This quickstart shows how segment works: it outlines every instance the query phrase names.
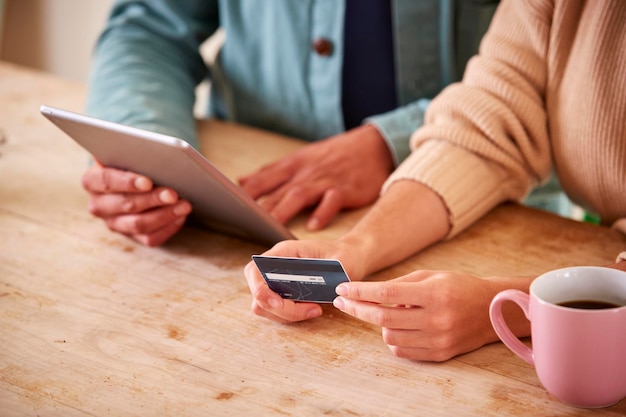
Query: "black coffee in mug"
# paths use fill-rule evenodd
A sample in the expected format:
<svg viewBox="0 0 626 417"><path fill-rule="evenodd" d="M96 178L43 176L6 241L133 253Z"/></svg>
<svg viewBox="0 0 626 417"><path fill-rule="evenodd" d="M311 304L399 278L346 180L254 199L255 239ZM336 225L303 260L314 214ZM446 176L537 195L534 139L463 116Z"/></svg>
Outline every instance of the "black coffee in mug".
<svg viewBox="0 0 626 417"><path fill-rule="evenodd" d="M604 301L590 300L574 300L558 303L557 305L570 308L592 310L607 309L620 307L620 305L613 303Z"/></svg>

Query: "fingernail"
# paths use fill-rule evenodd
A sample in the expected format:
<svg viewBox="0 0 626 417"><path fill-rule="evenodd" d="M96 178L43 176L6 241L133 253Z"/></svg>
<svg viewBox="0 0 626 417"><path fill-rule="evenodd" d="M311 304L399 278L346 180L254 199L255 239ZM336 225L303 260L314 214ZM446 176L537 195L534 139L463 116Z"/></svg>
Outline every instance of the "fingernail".
<svg viewBox="0 0 626 417"><path fill-rule="evenodd" d="M336 297L333 301L333 305L338 309L343 311L345 304L344 300L340 297Z"/></svg>
<svg viewBox="0 0 626 417"><path fill-rule="evenodd" d="M310 230L318 230L320 224L319 219L315 218L311 218L307 223L307 228Z"/></svg>
<svg viewBox="0 0 626 417"><path fill-rule="evenodd" d="M151 189L151 185L150 181L145 177L140 177L142 176L138 177L134 180L134 185L137 190L144 191L148 191Z"/></svg>
<svg viewBox="0 0 626 417"><path fill-rule="evenodd" d="M317 317L320 316L321 312L320 310L316 309L310 309L306 314L306 318L308 319L312 319Z"/></svg>
<svg viewBox="0 0 626 417"><path fill-rule="evenodd" d="M340 295L341 296L346 296L348 293L348 288L343 284L339 284L336 288L335 290L336 294Z"/></svg>
<svg viewBox="0 0 626 417"><path fill-rule="evenodd" d="M165 204L171 204L176 202L176 197L172 191L167 189L161 191L158 196L160 201Z"/></svg>

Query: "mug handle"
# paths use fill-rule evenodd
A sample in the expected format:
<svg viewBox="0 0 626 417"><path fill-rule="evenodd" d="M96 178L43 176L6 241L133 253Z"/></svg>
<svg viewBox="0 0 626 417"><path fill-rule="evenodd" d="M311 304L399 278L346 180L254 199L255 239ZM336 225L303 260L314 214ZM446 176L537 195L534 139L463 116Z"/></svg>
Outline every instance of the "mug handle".
<svg viewBox="0 0 626 417"><path fill-rule="evenodd" d="M529 314L529 295L521 291L511 289L500 292L496 295L490 305L490 319L495 332L505 345L514 353L526 362L534 366L533 354L531 349L524 344L515 336L506 323L502 314L502 304L506 301L513 301L521 307L527 319L530 319Z"/></svg>

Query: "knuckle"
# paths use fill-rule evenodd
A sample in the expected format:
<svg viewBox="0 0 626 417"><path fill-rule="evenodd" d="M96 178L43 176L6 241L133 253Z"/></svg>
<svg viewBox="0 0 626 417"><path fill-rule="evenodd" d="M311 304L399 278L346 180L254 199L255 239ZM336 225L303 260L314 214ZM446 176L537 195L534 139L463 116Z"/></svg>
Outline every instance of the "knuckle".
<svg viewBox="0 0 626 417"><path fill-rule="evenodd" d="M293 252L292 248L293 242L293 240L286 240L278 242L274 245L272 249L268 252L282 254L289 254Z"/></svg>
<svg viewBox="0 0 626 417"><path fill-rule="evenodd" d="M292 322L296 322L301 321L304 319L294 310L293 310L289 312L285 318L287 321Z"/></svg>
<svg viewBox="0 0 626 417"><path fill-rule="evenodd" d="M133 198L124 198L120 205L120 209L125 213L133 213L137 211L138 210L138 206Z"/></svg>
<svg viewBox="0 0 626 417"><path fill-rule="evenodd" d="M111 192L113 189L113 179L111 170L104 169L100 169L98 172L99 179L101 184L102 184L102 191L106 193Z"/></svg>
<svg viewBox="0 0 626 417"><path fill-rule="evenodd" d="M442 332L450 332L454 328L455 322L455 318L453 314L449 312L442 312L432 317L432 325L437 331Z"/></svg>
<svg viewBox="0 0 626 417"><path fill-rule="evenodd" d="M267 290L267 288L263 285L259 285L255 287L257 288L249 287L252 292L253 300L253 304L254 304L259 308L261 308L259 301L264 299L264 294Z"/></svg>
<svg viewBox="0 0 626 417"><path fill-rule="evenodd" d="M402 352L403 350L399 348L399 347L392 344L387 343L389 349L393 355L400 358L405 358L402 356Z"/></svg>
<svg viewBox="0 0 626 417"><path fill-rule="evenodd" d="M146 230L145 229L145 223L141 216L128 216L125 222L126 229L127 233L135 235L143 234Z"/></svg>
<svg viewBox="0 0 626 417"><path fill-rule="evenodd" d="M300 185L293 185L289 190L287 197L289 199L301 200L307 196L306 188Z"/></svg>
<svg viewBox="0 0 626 417"><path fill-rule="evenodd" d="M348 297L354 299L361 300L363 297L362 289L360 285L355 285L353 286L349 285L347 286L348 292Z"/></svg>
<svg viewBox="0 0 626 417"><path fill-rule="evenodd" d="M442 286L439 290L437 294L438 294L439 302L445 305L447 305L454 301L456 297L457 291L449 286Z"/></svg>
<svg viewBox="0 0 626 417"><path fill-rule="evenodd" d="M265 310L262 308L260 306L256 301L257 300L253 300L251 304L251 309L253 314L257 316L264 317L265 315Z"/></svg>
<svg viewBox="0 0 626 417"><path fill-rule="evenodd" d="M90 191L92 190L91 183L90 179L91 179L89 172L88 172L84 174L81 179L81 184L84 189L88 191Z"/></svg>
<svg viewBox="0 0 626 417"><path fill-rule="evenodd" d="M115 218L105 218L104 221L109 230L116 232L122 233L122 231L117 227L116 220Z"/></svg>
<svg viewBox="0 0 626 417"><path fill-rule="evenodd" d="M452 334L448 332L439 335L433 339L433 357L437 358L440 360L445 360L451 357L450 353L455 345L455 340Z"/></svg>
<svg viewBox="0 0 626 417"><path fill-rule="evenodd" d="M331 187L326 191L325 196L332 205L341 207L344 203L344 192L341 190L335 187Z"/></svg>
<svg viewBox="0 0 626 417"><path fill-rule="evenodd" d="M372 318L374 322L378 325L382 327L393 327L393 319L390 313L387 309L377 309L374 313Z"/></svg>
<svg viewBox="0 0 626 417"><path fill-rule="evenodd" d="M158 236L146 235L142 235L144 244L149 247L157 247L161 245L168 238L165 236Z"/></svg>
<svg viewBox="0 0 626 417"><path fill-rule="evenodd" d="M382 286L380 294L381 300L384 303L394 303L397 298L398 293L397 289L398 288L391 284L387 285Z"/></svg>
<svg viewBox="0 0 626 417"><path fill-rule="evenodd" d="M443 348L445 349L438 349L432 352L430 356L429 360L435 362L444 362L450 359L454 356L454 354L452 350L448 348Z"/></svg>
<svg viewBox="0 0 626 417"><path fill-rule="evenodd" d="M91 197L88 201L87 208L89 213L95 216L98 216L100 213L99 208L96 201L92 198Z"/></svg>
<svg viewBox="0 0 626 417"><path fill-rule="evenodd" d="M95 166L91 166L86 170L82 176L81 181L82 187L86 190L90 192L98 191L98 184L101 180L101 176L103 169L100 167Z"/></svg>
<svg viewBox="0 0 626 417"><path fill-rule="evenodd" d="M404 348L400 346L392 345L388 345L389 348L393 355L399 358L404 359L422 359L420 358L415 356L414 351L411 349Z"/></svg>
<svg viewBox="0 0 626 417"><path fill-rule="evenodd" d="M384 342L385 343L389 345L397 345L399 342L395 332L393 330L383 326L382 331L382 338Z"/></svg>

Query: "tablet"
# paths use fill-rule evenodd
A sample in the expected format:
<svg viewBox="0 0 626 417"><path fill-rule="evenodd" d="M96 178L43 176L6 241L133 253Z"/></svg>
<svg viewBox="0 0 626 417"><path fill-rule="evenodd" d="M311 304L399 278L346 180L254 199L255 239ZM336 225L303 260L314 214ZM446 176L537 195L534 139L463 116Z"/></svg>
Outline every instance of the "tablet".
<svg viewBox="0 0 626 417"><path fill-rule="evenodd" d="M261 207L237 185L230 180L188 143L181 139L98 119L84 115L44 105L40 107L40 112L105 166L136 172L151 178L155 184L170 187L177 191L181 197L190 201L193 206L191 220L217 231L261 244L270 246L280 241L295 238L289 230Z"/></svg>

